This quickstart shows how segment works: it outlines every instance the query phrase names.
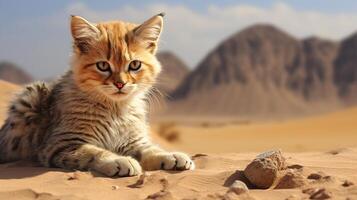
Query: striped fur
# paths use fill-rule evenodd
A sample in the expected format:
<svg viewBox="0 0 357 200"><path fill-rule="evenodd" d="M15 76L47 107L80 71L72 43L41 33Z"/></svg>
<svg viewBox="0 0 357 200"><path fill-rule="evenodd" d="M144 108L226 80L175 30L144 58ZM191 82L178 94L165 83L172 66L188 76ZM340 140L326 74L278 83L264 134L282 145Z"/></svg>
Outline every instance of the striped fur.
<svg viewBox="0 0 357 200"><path fill-rule="evenodd" d="M92 169L109 176L131 176L139 174L143 170L170 169L182 170L194 168L194 164L186 154L178 152L171 153L163 150L151 142L147 132L149 130L146 118L146 98L161 68L155 56L156 47L162 25L162 16L158 15L138 26L133 24L121 22L102 23L94 25L80 17L72 16L72 33L74 40L74 51L72 67L65 75L56 82L49 85L42 83L35 83L26 87L23 92L16 97L9 109L9 116L0 131L0 162L5 162L23 159L30 159L38 161L44 166L83 170ZM103 73L96 68L96 62L104 60L110 64L110 73ZM133 59L141 61L142 65L140 70L133 72L127 69L128 64ZM124 87L118 90L114 83L119 80L125 83ZM145 33L142 39L141 33ZM153 31L147 30L153 28Z"/></svg>

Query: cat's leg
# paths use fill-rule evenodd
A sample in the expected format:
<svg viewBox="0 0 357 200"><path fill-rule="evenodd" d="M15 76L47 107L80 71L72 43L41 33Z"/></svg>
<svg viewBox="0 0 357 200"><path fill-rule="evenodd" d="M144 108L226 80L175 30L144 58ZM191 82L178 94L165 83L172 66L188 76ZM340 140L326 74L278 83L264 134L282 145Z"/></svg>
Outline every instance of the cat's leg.
<svg viewBox="0 0 357 200"><path fill-rule="evenodd" d="M73 143L75 144L70 144L59 146L56 148L48 147L43 149L40 153L39 159L45 166L54 167L59 167L69 169L77 169L81 170L88 169L92 169L105 175L110 176L134 176L140 174L142 170L140 165L138 161L128 156L120 156L114 153L98 147L88 144L83 144Z"/></svg>
<svg viewBox="0 0 357 200"><path fill-rule="evenodd" d="M180 152L168 152L155 145L150 145L140 150L140 163L144 170L156 170L160 169L169 170L192 170L196 167L194 163L187 154Z"/></svg>

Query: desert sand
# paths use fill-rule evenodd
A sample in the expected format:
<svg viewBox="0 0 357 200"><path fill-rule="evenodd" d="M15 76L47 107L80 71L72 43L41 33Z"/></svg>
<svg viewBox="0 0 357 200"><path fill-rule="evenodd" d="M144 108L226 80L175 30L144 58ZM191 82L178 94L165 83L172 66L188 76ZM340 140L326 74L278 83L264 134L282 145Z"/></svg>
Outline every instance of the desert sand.
<svg viewBox="0 0 357 200"><path fill-rule="evenodd" d="M343 186L346 180L357 184L357 149L343 149L338 151L323 153L290 153L286 154L289 163L303 166L303 174L307 176L312 173L322 172L331 178L312 180L307 179L308 183L300 188L286 189L250 189L247 193L239 195L231 194L225 196L229 186L235 179L241 179L241 171L257 153L233 153L201 155L195 158L197 169L193 171L175 172L156 171L149 174L142 185L136 183L139 177L121 178L111 178L101 177L88 172L71 172L62 170L37 167L23 167L24 163L4 164L0 166L0 199L68 199L145 199L154 194L164 190L156 199L246 199L308 199L310 195L302 192L309 188L316 189L324 188L330 194L333 199L357 199L357 185Z"/></svg>
<svg viewBox="0 0 357 200"><path fill-rule="evenodd" d="M214 123L212 119L189 124L176 122L173 128L179 134L181 141L176 143L176 147L193 153L202 152L216 153L235 152L257 152L277 148L290 152L327 151L334 149L349 147L357 147L357 107L352 107L331 113L320 115L276 121L261 121L257 122L245 121L231 121L223 122L218 120ZM154 132L158 132L160 125L154 127ZM162 122L162 124L174 122Z"/></svg>
<svg viewBox="0 0 357 200"><path fill-rule="evenodd" d="M36 163L22 161L0 165L0 199L122 199L126 200L147 199L288 199L328 198L333 199L357 199L357 108L349 108L333 113L292 120L263 122L198 123L192 124L173 124L177 137L169 142L159 136L160 123L154 125L152 136L154 140L166 148L173 150L181 150L190 153L196 164L196 169L192 171L177 172L169 171L160 171L146 172L144 180L139 177L117 178L104 177L94 172L83 172L39 167ZM249 163L261 152L269 149L281 149L287 161L289 170L298 171L302 176L303 184L290 189L274 189L275 185L268 189L258 189L247 181L242 172ZM5 109L10 97L20 87L0 81L0 120L6 118ZM236 180L243 180L250 190L239 195L228 191L230 186ZM322 177L315 178L310 174L318 174Z"/></svg>

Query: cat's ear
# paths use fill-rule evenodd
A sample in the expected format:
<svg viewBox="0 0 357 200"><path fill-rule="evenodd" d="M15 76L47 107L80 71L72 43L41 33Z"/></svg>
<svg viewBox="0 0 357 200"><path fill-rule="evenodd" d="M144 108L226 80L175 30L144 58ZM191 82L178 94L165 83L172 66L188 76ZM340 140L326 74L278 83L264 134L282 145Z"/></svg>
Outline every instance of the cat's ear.
<svg viewBox="0 0 357 200"><path fill-rule="evenodd" d="M99 37L100 33L99 29L94 25L89 22L85 19L79 16L73 16L72 14L71 21L71 31L74 42L74 44L82 53L86 53L88 50L91 44L96 41Z"/></svg>
<svg viewBox="0 0 357 200"><path fill-rule="evenodd" d="M163 17L166 13L161 13L159 14L154 16L149 19L143 23L134 30L135 39L141 43L144 47L154 54L156 53L158 41L162 31L163 25Z"/></svg>

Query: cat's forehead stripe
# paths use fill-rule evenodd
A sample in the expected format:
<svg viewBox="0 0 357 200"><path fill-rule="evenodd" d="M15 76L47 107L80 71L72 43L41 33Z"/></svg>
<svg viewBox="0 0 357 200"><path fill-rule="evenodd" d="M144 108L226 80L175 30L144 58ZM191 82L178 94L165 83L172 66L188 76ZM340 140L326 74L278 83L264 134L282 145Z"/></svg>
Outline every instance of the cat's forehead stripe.
<svg viewBox="0 0 357 200"><path fill-rule="evenodd" d="M106 30L109 34L108 35L108 46L108 52L109 58L113 57L113 61L115 62L116 66L124 66L126 62L130 59L129 51L127 42L128 42L127 38L127 34L130 30L127 29L122 23L118 22L118 23L109 24L106 28Z"/></svg>
<svg viewBox="0 0 357 200"><path fill-rule="evenodd" d="M110 60L111 56L112 47L111 42L111 40L109 36L109 32L107 32L107 37L108 35L107 42L108 47L107 54L107 59Z"/></svg>

